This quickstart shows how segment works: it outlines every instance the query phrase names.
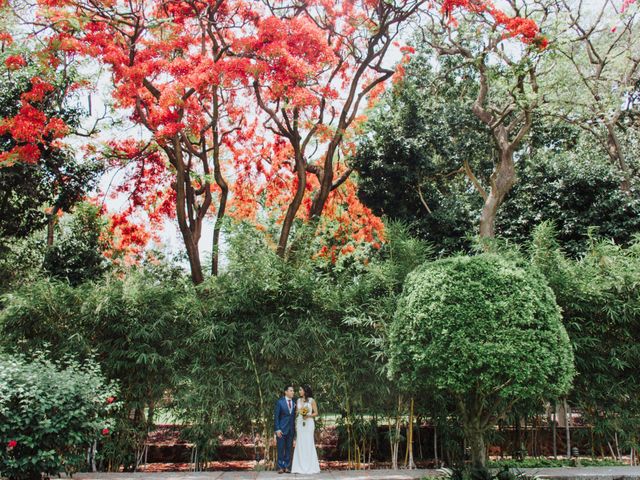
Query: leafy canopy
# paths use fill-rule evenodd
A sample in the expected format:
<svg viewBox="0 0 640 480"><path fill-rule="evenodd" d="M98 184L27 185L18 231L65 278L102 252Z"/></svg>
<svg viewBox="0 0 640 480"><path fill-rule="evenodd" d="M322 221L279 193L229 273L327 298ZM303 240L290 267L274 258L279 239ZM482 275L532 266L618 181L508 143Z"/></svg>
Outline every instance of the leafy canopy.
<svg viewBox="0 0 640 480"><path fill-rule="evenodd" d="M487 253L471 257L461 256L426 263L408 276L390 333L390 374L398 377L408 387L422 391L435 388L462 398L474 396L493 400L496 404L509 405L515 401L562 395L569 389L574 373L573 356L569 339L561 321L561 315L552 292L541 275L522 260L502 257L496 254Z"/></svg>

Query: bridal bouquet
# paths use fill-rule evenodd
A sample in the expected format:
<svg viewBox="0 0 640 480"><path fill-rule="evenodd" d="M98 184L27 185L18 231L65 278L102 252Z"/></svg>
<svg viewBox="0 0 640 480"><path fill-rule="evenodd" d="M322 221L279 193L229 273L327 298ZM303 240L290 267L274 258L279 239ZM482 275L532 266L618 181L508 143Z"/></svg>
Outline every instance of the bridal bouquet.
<svg viewBox="0 0 640 480"><path fill-rule="evenodd" d="M306 421L305 423L304 419L309 413L309 408L305 406L306 407L302 407L299 413L303 417L303 421L302 425L305 426L306 426Z"/></svg>

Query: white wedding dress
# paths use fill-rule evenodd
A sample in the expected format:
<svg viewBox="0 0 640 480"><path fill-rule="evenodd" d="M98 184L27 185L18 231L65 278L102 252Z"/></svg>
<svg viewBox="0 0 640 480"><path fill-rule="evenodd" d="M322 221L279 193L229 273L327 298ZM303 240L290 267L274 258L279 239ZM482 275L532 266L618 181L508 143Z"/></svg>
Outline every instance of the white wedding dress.
<svg viewBox="0 0 640 480"><path fill-rule="evenodd" d="M312 417L304 420L301 414L296 415L296 442L294 452L291 472L295 474L315 474L320 472L320 468L314 440L315 422ZM302 399L298 399L297 404L297 412L301 412L303 407L307 407L310 413L312 411L311 402L312 399L308 399L303 405Z"/></svg>

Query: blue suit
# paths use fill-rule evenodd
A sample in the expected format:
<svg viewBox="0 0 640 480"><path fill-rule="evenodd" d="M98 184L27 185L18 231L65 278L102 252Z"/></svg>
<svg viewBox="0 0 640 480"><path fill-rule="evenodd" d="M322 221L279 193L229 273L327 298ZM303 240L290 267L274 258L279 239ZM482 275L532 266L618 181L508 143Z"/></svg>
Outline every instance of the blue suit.
<svg viewBox="0 0 640 480"><path fill-rule="evenodd" d="M291 400L292 407L290 412L286 397L281 397L276 403L274 417L274 432L281 431L283 436L277 437L278 464L278 468L287 470L291 468L292 458L293 439L295 432L295 421L296 409L295 400Z"/></svg>

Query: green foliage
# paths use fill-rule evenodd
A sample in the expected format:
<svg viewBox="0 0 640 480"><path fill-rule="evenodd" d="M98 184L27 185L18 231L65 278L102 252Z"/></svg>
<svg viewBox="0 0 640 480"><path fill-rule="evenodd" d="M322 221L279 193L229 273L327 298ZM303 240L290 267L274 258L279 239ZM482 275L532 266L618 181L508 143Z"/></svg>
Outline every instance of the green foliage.
<svg viewBox="0 0 640 480"><path fill-rule="evenodd" d="M420 46L407 66L404 80L387 94L370 114L365 133L361 136L353 163L358 173L358 193L360 200L377 214L408 223L414 234L431 242L438 253L445 255L473 248L471 239L476 233L482 199L465 172L465 160L480 183L487 191L496 152L488 131L472 112L478 86L472 69L453 68L460 60L454 57L438 57L426 47ZM621 191L622 176L610 162L607 152L579 127L550 120L548 116L534 115L532 130L516 153L517 183L508 195L497 216L496 232L501 236L522 245L526 245L535 226L548 219L558 226L558 240L571 256L578 256L588 248L588 229L595 226L599 235L625 245L640 231L640 190L635 179L629 192ZM622 139L630 165L636 165L638 157L637 135L630 133Z"/></svg>
<svg viewBox="0 0 640 480"><path fill-rule="evenodd" d="M86 324L86 320L80 313L88 288L74 288L67 283L52 279L42 278L24 285L5 295L3 299L4 307L0 314L0 336L5 347L9 351L27 354L32 351L48 349L50 357L59 360L69 355L84 359L89 355L91 347L84 333L92 327Z"/></svg>
<svg viewBox="0 0 640 480"><path fill-rule="evenodd" d="M37 164L18 163L0 168L0 249L5 248L9 238L21 238L42 228L47 224L48 216L44 209L50 208L56 211L69 211L95 186L102 167L92 159L77 160L73 152L63 148L41 148L42 156ZM31 62L24 68L10 72L4 61L6 56L22 52L15 45L0 54L0 118L11 117L17 114L21 105L20 95L31 88L31 77L44 75L39 64ZM72 129L77 127L84 113L69 93L71 84L78 79L72 69L66 69L51 81L55 88L38 107L49 117L61 118ZM0 151L7 151L14 146L14 141L10 135L0 135Z"/></svg>
<svg viewBox="0 0 640 480"><path fill-rule="evenodd" d="M0 354L0 475L15 479L40 479L42 473L55 476L61 472L72 473L85 466L88 447L102 436L110 433L111 421L108 417L118 403L108 401L109 397L115 397L117 391L114 384L106 381L97 364L92 361L81 364L69 360L65 365L48 361L40 355L30 362L23 357Z"/></svg>
<svg viewBox="0 0 640 480"><path fill-rule="evenodd" d="M77 285L88 280L95 280L105 273L108 267L108 263L104 255L107 245L105 238L107 225L105 219L100 215L98 207L89 203L80 203L75 209L68 226L62 229L62 233L52 246L46 249L43 265L44 270L52 277L66 280L72 285Z"/></svg>
<svg viewBox="0 0 640 480"><path fill-rule="evenodd" d="M558 397L568 391L574 374L573 357L568 336L561 322L560 313L553 294L542 276L525 261L517 257L487 253L470 257L460 256L425 263L408 276L389 335L389 375L398 379L408 392L426 392L436 390L452 397L457 404L465 431L471 445L474 464L481 467L484 463L484 434L498 417L509 411L514 403Z"/></svg>
<svg viewBox="0 0 640 480"><path fill-rule="evenodd" d="M213 440L224 430L254 431L266 439L271 436L273 404L285 383L310 383L320 401L320 410L340 413L339 423L352 425L365 412L381 412L394 407L395 387L383 377L384 360L380 355L387 322L395 309L395 301L407 272L423 261L430 252L424 243L408 237L400 225L392 225L387 233L393 239L365 269L347 268L337 269L323 261L283 262L250 226L240 225L232 232L228 250L229 265L220 276L210 278L199 287L197 296L191 299L189 316L193 319L194 333L187 341L189 356L177 382L172 405L181 421L190 425L184 434L197 444L202 460L212 457L216 446ZM347 444L365 435L365 431L350 429L341 440Z"/></svg>
<svg viewBox="0 0 640 480"><path fill-rule="evenodd" d="M360 200L377 214L408 223L414 233L431 242L442 252L450 252L469 247L469 234L474 231L482 199L473 189L460 169L466 159L479 176L490 172L493 148L488 132L472 112L471 107L478 87L469 69L441 76L435 71L433 53L422 47L408 65L404 79L373 111L367 124L368 133L361 138L353 163L358 173L358 193ZM443 57L442 70L446 72L453 60Z"/></svg>
<svg viewBox="0 0 640 480"><path fill-rule="evenodd" d="M542 410L542 400L562 394L572 371L571 355L552 295L538 271L542 272L561 306L576 353L579 375L571 398L594 423L599 443L617 432L624 445L631 445L637 411L636 382L628 380L637 367L637 246L626 249L595 242L587 257L578 261L564 255L547 224L540 227L527 256L533 268L501 241L483 245L495 253L433 261L434 253L430 245L408 234L403 224L391 223L386 230L387 243L364 265L333 265L323 260L283 262L252 227L238 224L230 232L226 265L219 277L211 277L195 289L183 272L163 259L75 285L51 278L37 278L5 294L0 319L1 348L12 353L48 348L50 358L62 359L70 355L82 360L95 354L106 377L120 382L122 408L113 420L114 433L98 445L98 467L134 469L142 444L161 408L169 408L172 418L185 425L184 438L198 446L199 462L214 458L219 435L251 432L270 439L273 404L285 382L312 384L322 413L336 412L340 445L348 452L353 444L375 446L374 427L379 418L395 417L399 394L415 396L416 413L436 424L445 459L450 465L461 458L460 420L469 439L471 419L459 407L476 403L475 391L483 395L485 428L512 405L535 415ZM386 378L389 353L393 372L401 370L398 382Z"/></svg>
<svg viewBox="0 0 640 480"><path fill-rule="evenodd" d="M573 364L568 337L560 321L560 314L553 295L541 276L521 261L490 254L468 257L460 256L427 263L409 275L391 331L391 375L398 375L406 384L419 389L437 388L464 397L474 392L487 398L500 398L507 401L560 395L568 390L573 374Z"/></svg>
<svg viewBox="0 0 640 480"><path fill-rule="evenodd" d="M575 466L575 461L571 459L530 458L526 458L522 460L497 460L488 462L486 467L499 469L506 468L514 469L533 468L547 468L570 467ZM590 467L622 466L624 463L616 460L606 459L593 460L589 459L580 459L581 466Z"/></svg>
<svg viewBox="0 0 640 480"><path fill-rule="evenodd" d="M562 251L555 240L555 230L548 224L542 224L535 232L531 252L532 259L549 280L563 311L564 322L573 345L578 373L570 399L584 412L585 419L593 425L596 443L591 446L596 452L599 444L605 446L616 434L624 446L636 445L638 422L640 411L640 386L636 373L640 367L640 244L637 240L626 249L608 242L592 240L587 253L580 260L570 260Z"/></svg>
<svg viewBox="0 0 640 480"><path fill-rule="evenodd" d="M544 221L552 221L556 226L556 240L568 254L574 257L581 255L589 246L590 231L601 238L610 239L621 245L630 244L634 233L640 232L640 189L636 187L627 192L620 190L622 178L619 172L601 156L594 155L594 146L585 142L571 151L567 152L542 149L524 162L519 172L519 181L508 195L497 223L497 231L502 236L524 245L531 237L534 227Z"/></svg>
<svg viewBox="0 0 640 480"><path fill-rule="evenodd" d="M42 246L44 243L43 235L35 234L23 239L15 239L0 248L0 295L8 292L21 286L37 280L41 275L41 269L44 257L44 250Z"/></svg>
<svg viewBox="0 0 640 480"><path fill-rule="evenodd" d="M104 463L132 468L135 464L135 454L152 425L155 410L166 391L170 390L181 360L190 353L184 349L184 339L191 335L191 318L183 306L194 292L185 277L175 277L175 270L154 267L131 270L121 279L116 272L98 283L85 283L76 287L53 279L43 279L20 288L4 297L5 306L0 315L3 348L11 352L28 352L35 348L49 347L49 357L60 358L70 355L82 360L95 353L106 377L120 382L123 408L116 433L110 436L101 452Z"/></svg>

